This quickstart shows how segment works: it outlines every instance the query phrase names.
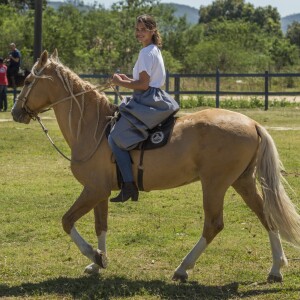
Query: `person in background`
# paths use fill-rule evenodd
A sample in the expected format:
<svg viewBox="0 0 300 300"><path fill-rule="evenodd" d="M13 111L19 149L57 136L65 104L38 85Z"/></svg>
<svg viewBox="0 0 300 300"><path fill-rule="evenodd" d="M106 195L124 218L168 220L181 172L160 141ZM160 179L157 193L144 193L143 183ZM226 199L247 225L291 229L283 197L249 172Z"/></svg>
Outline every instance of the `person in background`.
<svg viewBox="0 0 300 300"><path fill-rule="evenodd" d="M17 95L16 78L18 74L20 66L21 60L21 54L19 50L16 47L15 43L11 43L10 46L11 51L9 52L9 56L7 60L9 62L8 67L7 74L11 83L12 89L13 87L14 98L14 102L15 102Z"/></svg>
<svg viewBox="0 0 300 300"><path fill-rule="evenodd" d="M4 61L2 57L0 57L0 111L7 111L7 87L8 83L7 74L7 66L3 63Z"/></svg>
<svg viewBox="0 0 300 300"><path fill-rule="evenodd" d="M149 131L175 113L179 110L179 105L171 96L161 89L165 82L166 73L163 58L160 49L162 40L155 21L153 17L149 15L142 15L136 18L135 31L135 37L142 45L138 58L133 69L133 77L132 79L123 74L114 73L112 80L112 84L134 90L132 97L125 97L119 107L119 111L121 116L112 129L109 136L108 141L120 170L123 181L121 190L118 196L109 200L112 202L124 202L131 198L134 202L138 200L139 192L137 187L134 181L130 154L129 150L133 149L139 142L146 140L149 135Z"/></svg>

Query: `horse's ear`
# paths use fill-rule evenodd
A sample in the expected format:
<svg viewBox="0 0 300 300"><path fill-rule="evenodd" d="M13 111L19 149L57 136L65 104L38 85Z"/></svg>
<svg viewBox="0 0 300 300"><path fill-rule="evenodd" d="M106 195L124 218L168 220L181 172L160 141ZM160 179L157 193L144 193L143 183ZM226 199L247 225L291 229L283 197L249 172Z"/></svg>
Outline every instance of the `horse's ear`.
<svg viewBox="0 0 300 300"><path fill-rule="evenodd" d="M40 57L38 61L38 66L41 67L42 67L47 63L48 59L48 52L45 50L44 50Z"/></svg>
<svg viewBox="0 0 300 300"><path fill-rule="evenodd" d="M58 52L56 48L55 48L51 56L51 57L53 60L57 60L58 58Z"/></svg>

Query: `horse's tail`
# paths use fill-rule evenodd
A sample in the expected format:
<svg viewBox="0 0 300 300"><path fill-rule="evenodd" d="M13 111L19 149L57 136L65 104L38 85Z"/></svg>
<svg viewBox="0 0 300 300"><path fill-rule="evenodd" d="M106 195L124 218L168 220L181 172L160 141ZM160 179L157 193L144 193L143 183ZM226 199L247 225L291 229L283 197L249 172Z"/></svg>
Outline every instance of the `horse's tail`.
<svg viewBox="0 0 300 300"><path fill-rule="evenodd" d="M272 138L265 128L257 124L256 128L261 140L258 152L257 171L258 180L261 183L264 201L264 213L270 229L274 230L278 230L283 239L291 243L297 247L300 247L300 217L296 210L296 208L285 191L283 184L286 181L281 174L284 169L279 157L279 155L274 142Z"/></svg>

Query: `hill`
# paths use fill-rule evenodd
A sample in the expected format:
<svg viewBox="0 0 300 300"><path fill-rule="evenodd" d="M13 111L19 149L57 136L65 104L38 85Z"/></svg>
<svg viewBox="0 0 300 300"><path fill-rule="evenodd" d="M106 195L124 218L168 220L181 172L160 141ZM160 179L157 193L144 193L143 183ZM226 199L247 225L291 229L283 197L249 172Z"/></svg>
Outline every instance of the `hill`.
<svg viewBox="0 0 300 300"><path fill-rule="evenodd" d="M186 16L187 21L191 24L197 24L199 19L198 10L192 7L186 5L182 5L173 3L167 3L164 5L169 5L173 6L175 10L174 15L177 17L181 17ZM62 5L66 3L59 1L48 1L48 5L56 10ZM82 10L86 10L91 8L91 6L85 5L80 5L79 4L78 9Z"/></svg>
<svg viewBox="0 0 300 300"><path fill-rule="evenodd" d="M173 3L166 3L166 5L172 5L175 10L174 15L177 17L181 17L186 16L187 21L191 24L197 24L199 20L199 10L195 8L186 5L182 5Z"/></svg>
<svg viewBox="0 0 300 300"><path fill-rule="evenodd" d="M281 27L284 33L287 31L288 26L294 22L294 21L299 22L300 22L300 13L297 14L289 15L285 17L284 16L281 20Z"/></svg>
<svg viewBox="0 0 300 300"><path fill-rule="evenodd" d="M199 20L199 10L195 8L194 8L187 5L176 4L171 2L169 3L164 4L167 5L172 5L175 10L174 15L177 17L181 17L186 16L187 21L191 24L197 24ZM288 27L291 23L295 21L300 22L300 12L299 14L295 14L286 16L281 19L281 27L284 33L285 33ZM48 1L48 6L55 8L53 9L58 9L60 6L64 4L64 2L60 1ZM90 6L86 5L82 5L77 8L85 10L91 8Z"/></svg>

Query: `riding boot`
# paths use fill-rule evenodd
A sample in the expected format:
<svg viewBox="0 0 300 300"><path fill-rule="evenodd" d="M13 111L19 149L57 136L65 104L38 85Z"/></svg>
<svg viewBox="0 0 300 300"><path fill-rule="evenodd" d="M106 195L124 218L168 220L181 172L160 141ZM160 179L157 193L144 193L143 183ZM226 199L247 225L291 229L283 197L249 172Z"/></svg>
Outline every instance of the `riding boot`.
<svg viewBox="0 0 300 300"><path fill-rule="evenodd" d="M138 201L139 192L137 187L135 183L133 182L124 182L122 185L121 191L117 197L110 199L111 202L124 202L131 198L132 201Z"/></svg>

